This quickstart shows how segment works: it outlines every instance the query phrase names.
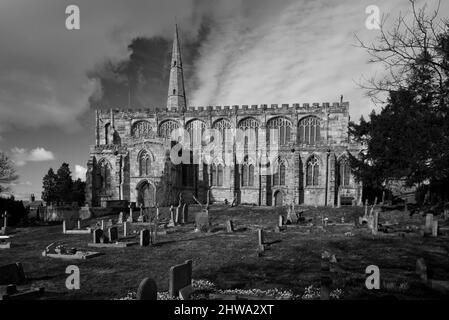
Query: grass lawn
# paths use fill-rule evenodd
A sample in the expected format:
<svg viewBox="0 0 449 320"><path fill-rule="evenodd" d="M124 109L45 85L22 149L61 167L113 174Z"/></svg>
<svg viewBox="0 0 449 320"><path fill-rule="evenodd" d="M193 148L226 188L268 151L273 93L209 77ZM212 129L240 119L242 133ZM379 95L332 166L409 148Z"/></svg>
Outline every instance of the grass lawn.
<svg viewBox="0 0 449 320"><path fill-rule="evenodd" d="M189 259L193 259L193 278L209 280L222 289L273 289L288 290L301 297L306 287L312 286L319 288L324 272L331 278L330 290L342 289L342 299L365 299L388 298L411 299L448 298L442 294L423 285L415 274L416 259L425 258L431 279L449 280L449 246L448 237L422 237L417 234L404 237L388 234L373 238L366 228L346 225L322 226L321 217L328 217L330 221L339 222L344 215L345 222L353 222L364 213L361 207L344 207L337 209L307 207L304 215L309 224L288 226L287 230L280 233L274 231L281 208L271 208L244 206L233 208L213 204L210 214L213 231L208 233L193 233L193 222L176 228L176 232L158 236L158 246L148 247L133 246L121 249L88 248L87 243L92 241L92 235L62 235L62 225L42 226L14 229L11 249L0 250L0 265L17 262L21 262L32 286L44 286L46 291L44 299L112 299L124 297L131 291L136 291L141 280L146 277L155 278L159 291L168 291L168 268ZM88 260L64 261L41 256L43 249L52 242L89 251L98 251L105 254ZM68 290L65 286L65 268L70 264L78 265L81 275L81 290ZM366 290L365 285L365 268L369 265L376 265L380 268L381 290ZM409 225L422 225L425 219L421 217L411 218L400 212L381 214L380 223L386 220ZM279 240L259 257L257 251L257 229L262 227L267 232L265 237L268 242ZM331 272L322 271L322 254L323 250L335 255L337 259L336 268L331 268ZM229 219L233 219L236 232L226 233L225 222ZM191 220L200 207L190 205ZM168 213L166 209L163 213L167 218Z"/></svg>

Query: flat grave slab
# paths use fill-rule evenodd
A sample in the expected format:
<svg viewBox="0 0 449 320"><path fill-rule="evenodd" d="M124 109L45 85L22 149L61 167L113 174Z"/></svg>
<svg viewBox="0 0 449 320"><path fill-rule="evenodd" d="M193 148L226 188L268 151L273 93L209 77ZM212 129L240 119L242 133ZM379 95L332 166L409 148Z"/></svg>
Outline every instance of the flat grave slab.
<svg viewBox="0 0 449 320"><path fill-rule="evenodd" d="M51 258L67 260L84 260L96 257L100 255L102 255L102 253L96 252L88 252L78 251L74 254L67 254L51 253L47 253L45 250L42 254L42 256L46 256Z"/></svg>
<svg viewBox="0 0 449 320"><path fill-rule="evenodd" d="M64 234L90 234L92 233L92 229L90 228L86 229L76 229L66 230Z"/></svg>
<svg viewBox="0 0 449 320"><path fill-rule="evenodd" d="M108 243L88 243L89 248L90 247L103 248L123 248L138 244L138 242L132 241L128 241L126 242Z"/></svg>

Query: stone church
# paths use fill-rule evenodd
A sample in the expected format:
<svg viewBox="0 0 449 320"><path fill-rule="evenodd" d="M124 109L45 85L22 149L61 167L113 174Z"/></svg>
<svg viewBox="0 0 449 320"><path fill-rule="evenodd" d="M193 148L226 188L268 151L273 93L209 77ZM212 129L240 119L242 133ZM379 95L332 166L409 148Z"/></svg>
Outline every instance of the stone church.
<svg viewBox="0 0 449 320"><path fill-rule="evenodd" d="M235 105L227 106L187 107L178 31L176 26L172 52L167 104L163 109L96 110L95 145L91 146L86 175L86 201L89 206L97 207L130 202L147 207L176 204L180 192L186 202L193 202L193 195L203 202L209 189L211 202L233 202L265 206L278 206L292 203L310 205L329 206L360 203L362 195L362 187L351 174L348 155L358 156L362 146L350 140L348 133L349 103L342 100L338 103L288 104ZM172 131L183 127L193 138L207 129L230 130L234 129L249 130L275 130L278 153L273 163L262 164L259 158L245 156L241 163L227 164L219 155L210 163L188 163L174 164L170 157L170 151L176 142L172 138ZM262 141L257 139L250 144L257 151L261 149ZM267 165L276 168L272 174L262 168Z"/></svg>

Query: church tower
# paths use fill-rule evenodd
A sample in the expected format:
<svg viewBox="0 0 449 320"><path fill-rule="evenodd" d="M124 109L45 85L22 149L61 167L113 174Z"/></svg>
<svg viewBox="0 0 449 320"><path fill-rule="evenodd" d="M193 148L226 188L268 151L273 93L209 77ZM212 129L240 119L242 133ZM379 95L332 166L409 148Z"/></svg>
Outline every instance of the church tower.
<svg viewBox="0 0 449 320"><path fill-rule="evenodd" d="M170 75L168 92L167 107L168 111L173 111L177 110L183 113L186 109L186 101L184 83L182 64L177 25L175 25L175 31L173 43L172 56L170 68Z"/></svg>

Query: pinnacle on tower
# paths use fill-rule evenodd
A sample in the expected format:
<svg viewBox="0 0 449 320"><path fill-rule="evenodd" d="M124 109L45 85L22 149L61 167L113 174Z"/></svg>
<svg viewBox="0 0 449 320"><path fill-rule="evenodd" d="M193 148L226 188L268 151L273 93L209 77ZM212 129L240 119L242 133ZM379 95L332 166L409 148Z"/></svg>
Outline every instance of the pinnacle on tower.
<svg viewBox="0 0 449 320"><path fill-rule="evenodd" d="M185 94L183 73L181 55L179 41L177 24L176 23L173 43L172 56L170 68L170 75L168 93L167 105L167 109L170 111L178 110L179 111L185 111L186 107L186 99Z"/></svg>

